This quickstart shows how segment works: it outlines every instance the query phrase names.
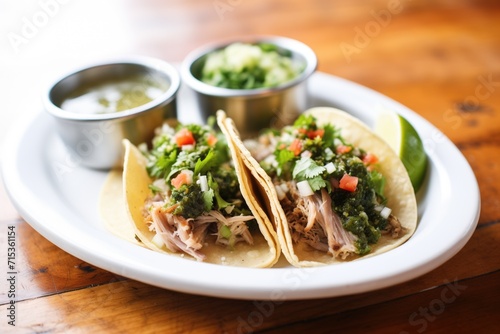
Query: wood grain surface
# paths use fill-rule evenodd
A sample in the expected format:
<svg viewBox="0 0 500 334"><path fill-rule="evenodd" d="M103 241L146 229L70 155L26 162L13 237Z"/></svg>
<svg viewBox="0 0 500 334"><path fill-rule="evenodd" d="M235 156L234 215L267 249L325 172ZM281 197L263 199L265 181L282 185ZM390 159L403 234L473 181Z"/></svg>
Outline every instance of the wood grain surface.
<svg viewBox="0 0 500 334"><path fill-rule="evenodd" d="M500 3L494 0L422 1L401 0L371 1L326 0L220 1L182 0L111 1L106 4L95 1L58 3L58 10L28 43L14 47L10 41L5 45L1 68L17 84L13 85L2 77L2 89L18 99L9 106L19 115L0 116L1 144L8 144L7 128L20 118L29 116L28 107L12 108L35 100L40 93L39 81L79 63L106 56L129 53L153 56L172 62L179 62L194 48L218 39L257 34L281 35L297 39L309 45L318 55L319 70L359 83L394 99L410 108L441 130L459 149L472 167L478 181L481 197L481 211L478 225L471 239L459 253L443 265L423 276L389 288L350 296L313 300L279 302L231 300L185 294L154 287L113 274L76 258L49 242L21 218L10 202L4 188L0 185L0 252L2 261L6 262L8 226L15 226L17 234L18 276L16 291L16 327L8 325L8 287L5 273L0 279L0 333L302 333L309 330L316 333L494 333L500 330L500 133ZM39 2L31 1L30 7L14 8L9 13L9 26L1 32L22 34L22 24L44 8ZM12 4L4 0L0 4L8 9ZM0 263L0 267L6 273L6 263Z"/></svg>

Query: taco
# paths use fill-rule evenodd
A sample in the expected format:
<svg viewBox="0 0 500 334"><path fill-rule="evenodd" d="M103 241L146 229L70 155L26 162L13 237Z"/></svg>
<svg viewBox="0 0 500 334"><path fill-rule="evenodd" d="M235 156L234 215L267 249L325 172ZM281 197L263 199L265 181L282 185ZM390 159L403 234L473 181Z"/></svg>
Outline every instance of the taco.
<svg viewBox="0 0 500 334"><path fill-rule="evenodd" d="M403 244L414 233L417 223L417 212L416 199L408 174L399 158L384 141L357 119L338 109L321 107L308 110L297 119L294 124L277 131L267 130L256 140L242 141L231 119L220 120L238 149L242 161L252 172L255 178L266 190L268 213L275 226L284 255L292 265L300 267L343 262L383 253Z"/></svg>
<svg viewBox="0 0 500 334"><path fill-rule="evenodd" d="M137 147L125 140L125 153L123 173L123 193L128 218L132 223L136 237L147 247L154 250L210 263L251 267L269 267L276 263L280 254L280 249L274 229L266 214L257 203L248 171L239 159L239 155L227 145L227 138L219 131L215 131L212 126L191 124L187 125L166 123L162 128L157 130L150 149L144 144ZM116 224L107 224L118 228Z"/></svg>

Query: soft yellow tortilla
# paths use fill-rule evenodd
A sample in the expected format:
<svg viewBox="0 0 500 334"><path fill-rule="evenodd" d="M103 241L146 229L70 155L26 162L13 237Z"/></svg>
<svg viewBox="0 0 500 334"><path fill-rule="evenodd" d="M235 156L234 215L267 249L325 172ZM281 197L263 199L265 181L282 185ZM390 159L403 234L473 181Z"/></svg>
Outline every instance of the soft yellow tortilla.
<svg viewBox="0 0 500 334"><path fill-rule="evenodd" d="M136 239L135 234L135 228L129 219L123 193L122 169L113 169L109 173L100 193L99 206L100 213L103 223L107 230L120 238L132 243L143 246L142 242Z"/></svg>
<svg viewBox="0 0 500 334"><path fill-rule="evenodd" d="M265 212L267 213L277 235L277 239L283 253L290 263L289 254L283 247L287 245L286 241L284 239L284 235L281 231L282 226L281 217L278 206L272 201L269 199L278 198L272 181L256 160L252 157L250 153L245 147L233 120L231 118L219 116L222 112L218 110L219 127L225 131L227 139L231 141L233 147L238 148L239 159L250 173L257 185L257 189L256 196L265 207Z"/></svg>
<svg viewBox="0 0 500 334"><path fill-rule="evenodd" d="M343 137L347 142L375 154L379 158L380 172L386 177L385 196L389 199L387 205L392 209L392 213L399 219L403 229L403 235L395 239L389 236L383 236L376 245L372 245L372 252L362 257L355 256L351 257L347 261L372 256L386 252L402 244L411 237L417 227L417 207L415 195L408 175L400 159L388 145L381 138L376 135L364 124L350 115L338 109L323 107L317 107L305 112L317 118L318 125L329 123L340 129ZM293 244L291 234L287 222L285 213L280 204L272 181L259 164L251 155L244 145L231 119L225 119L225 125L229 132L234 143L239 148L241 159L265 190L268 212L275 225L283 253L289 262L296 267L315 266L324 264L341 263L346 261L337 259L328 254L313 249L304 244Z"/></svg>
<svg viewBox="0 0 500 334"><path fill-rule="evenodd" d="M146 159L140 151L132 144L128 140L124 140L125 152L123 174L120 179L115 175L110 175L110 182L106 182L103 192L110 194L102 198L103 202L102 207L115 201L119 198L124 207L126 214L126 218L119 221L108 222L111 214L105 214L105 220L108 220L107 226L117 234L131 241L130 232L131 225L135 236L140 239L145 246L153 250L194 260L190 255L182 253L173 253L164 247L159 248L151 242L155 234L150 230L144 219L143 213L145 200L152 195L148 185L152 182L146 170ZM270 267L278 261L281 249L276 241L276 233L267 219L267 215L263 211L255 202L253 192L253 186L246 184L250 181L239 162L235 160L235 166L239 179L242 193L257 221L260 233L253 233L252 236L254 241L253 245L238 243L233 248L214 244L215 237L209 237L200 252L206 255L205 262L224 265L250 267ZM119 180L121 187L117 184ZM116 207L120 205L115 203ZM232 153L236 156L236 152Z"/></svg>
<svg viewBox="0 0 500 334"><path fill-rule="evenodd" d="M232 140L230 140L230 134L225 125L224 122L227 117L224 111L217 111L217 121L222 133L226 136L228 145L230 149L231 155L234 162L236 173L240 182L240 190L247 204L259 223L259 228L261 233L269 243L269 247L275 252L276 256L272 264L275 264L278 260L281 253L281 249L280 244L277 239L277 234L265 211L261 206L258 200L260 183L256 182L251 176L250 170L246 166L241 159L238 149Z"/></svg>

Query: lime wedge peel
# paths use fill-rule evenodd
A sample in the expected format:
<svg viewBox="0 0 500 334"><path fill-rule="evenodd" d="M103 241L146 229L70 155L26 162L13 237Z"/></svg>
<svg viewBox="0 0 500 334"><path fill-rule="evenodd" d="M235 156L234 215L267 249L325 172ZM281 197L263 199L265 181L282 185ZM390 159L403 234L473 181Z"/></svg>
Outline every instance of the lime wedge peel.
<svg viewBox="0 0 500 334"><path fill-rule="evenodd" d="M383 109L379 114L376 120L374 129L375 133L385 140L399 156L409 175L415 193L419 190L423 183L425 177L427 166L427 158L422 141L416 130L406 118L391 110L387 109Z"/></svg>

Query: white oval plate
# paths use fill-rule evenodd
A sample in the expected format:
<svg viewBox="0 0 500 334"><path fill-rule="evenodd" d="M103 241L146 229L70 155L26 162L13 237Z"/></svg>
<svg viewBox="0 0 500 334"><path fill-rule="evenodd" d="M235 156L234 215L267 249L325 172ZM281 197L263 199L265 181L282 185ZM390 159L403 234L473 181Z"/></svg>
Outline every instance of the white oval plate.
<svg viewBox="0 0 500 334"><path fill-rule="evenodd" d="M55 133L51 120L44 112L13 130L5 145L2 170L7 191L22 217L47 239L69 253L89 263L117 274L163 288L190 293L228 298L274 300L330 297L364 292L397 284L424 274L439 266L456 254L470 238L478 221L480 202L478 186L472 170L460 152L440 131L406 107L370 89L331 75L316 72L310 80L311 106L332 106L348 111L370 125L374 122L378 107L390 108L406 117L416 128L423 140L429 160L429 169L426 182L418 195L419 217L418 228L410 240L398 248L377 256L352 262L307 269L300 269L282 265L278 268L258 269L231 267L196 262L151 251L125 241L108 232L101 221L98 212L98 199L100 190L107 173L79 167L74 155L68 152ZM179 98L179 111L181 121L200 121L192 112L190 93L182 88Z"/></svg>

